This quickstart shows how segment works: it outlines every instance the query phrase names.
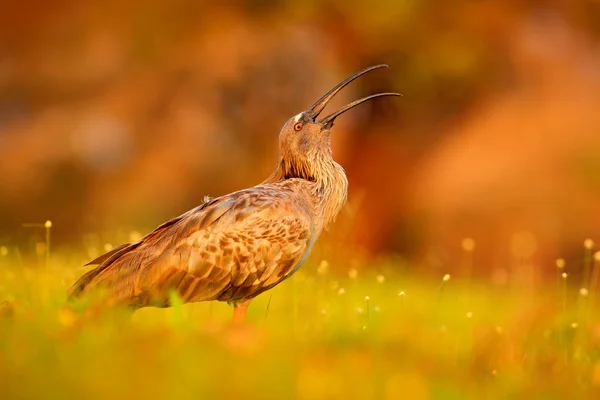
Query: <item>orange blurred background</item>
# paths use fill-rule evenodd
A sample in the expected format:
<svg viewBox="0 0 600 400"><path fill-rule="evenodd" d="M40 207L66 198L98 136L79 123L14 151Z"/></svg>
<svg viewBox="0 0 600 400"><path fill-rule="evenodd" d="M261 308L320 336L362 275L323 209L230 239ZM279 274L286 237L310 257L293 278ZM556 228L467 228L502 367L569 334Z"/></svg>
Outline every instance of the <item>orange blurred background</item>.
<svg viewBox="0 0 600 400"><path fill-rule="evenodd" d="M22 223L52 220L55 243L80 243L81 234L127 228L144 231L199 204L206 194L217 196L260 183L276 164L278 132L286 119L304 109L341 79L370 64L387 63L391 68L367 74L343 91L329 109L378 91L399 91L405 97L374 100L340 117L331 135L335 158L346 168L350 183L349 203L325 242L368 257L396 253L434 267L461 257L463 237L473 238L481 265L491 268L521 257L544 261L579 252L584 238L600 238L600 2L596 0L520 1L380 1L242 1L216 2L181 0L166 2L117 1L93 2L35 0L27 2L2 2L0 17L0 243L17 242L25 237Z"/></svg>

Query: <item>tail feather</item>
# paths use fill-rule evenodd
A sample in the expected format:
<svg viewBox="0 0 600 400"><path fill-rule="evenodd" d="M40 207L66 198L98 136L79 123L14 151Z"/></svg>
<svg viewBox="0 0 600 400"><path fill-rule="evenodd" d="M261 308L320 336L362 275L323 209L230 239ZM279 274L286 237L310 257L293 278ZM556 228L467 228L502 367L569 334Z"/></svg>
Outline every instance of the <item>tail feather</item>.
<svg viewBox="0 0 600 400"><path fill-rule="evenodd" d="M121 250L131 245L131 243L126 243L120 245L105 253L97 257L91 261L85 264L84 265L84 266L93 265L100 265L106 261L109 258Z"/></svg>
<svg viewBox="0 0 600 400"><path fill-rule="evenodd" d="M98 267L97 267L87 272L83 275L67 290L68 300L72 300L81 294L85 288L89 283L98 273Z"/></svg>
<svg viewBox="0 0 600 400"><path fill-rule="evenodd" d="M72 285L68 291L68 298L71 299L80 295L86 288L94 278L125 254L138 247L142 242L138 242L136 243L129 243L118 246L112 250L100 256L84 265L90 265L99 264L97 267L87 272L83 275Z"/></svg>
<svg viewBox="0 0 600 400"><path fill-rule="evenodd" d="M187 220L191 223L187 228L197 227L197 220L192 217L202 215L198 212L215 203L219 199L214 199L160 225L156 229L145 236L139 242L123 244L96 258L85 265L98 265L97 267L87 272L78 279L70 288L67 293L69 299L76 298L84 292L100 274L116 262L119 264L114 266L119 270L118 274L112 274L111 279L112 282L119 282L119 285L126 287L129 282L125 277L130 276L138 270L142 264L148 262L148 259L153 257L162 251L156 249L135 254L131 253L145 242L155 243L163 238L163 245L161 249L168 243L169 237L164 238L161 234L166 230ZM129 253L132 257L125 257ZM172 235L174 238L178 235Z"/></svg>

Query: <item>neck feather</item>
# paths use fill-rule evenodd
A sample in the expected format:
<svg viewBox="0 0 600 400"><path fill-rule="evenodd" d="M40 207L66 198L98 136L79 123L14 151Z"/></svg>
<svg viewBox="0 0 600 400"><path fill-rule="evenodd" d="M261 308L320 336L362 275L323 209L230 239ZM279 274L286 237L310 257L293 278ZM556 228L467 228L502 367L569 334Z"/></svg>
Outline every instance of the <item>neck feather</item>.
<svg viewBox="0 0 600 400"><path fill-rule="evenodd" d="M301 160L291 158L280 157L276 167L271 176L264 181L263 184L276 182L292 178L296 178L305 179L315 183L311 193L311 198L315 212L319 215L320 229L318 230L326 229L332 224L345 203L347 197L348 181L344 170L338 163L334 161L330 154L315 154L309 161L305 159Z"/></svg>

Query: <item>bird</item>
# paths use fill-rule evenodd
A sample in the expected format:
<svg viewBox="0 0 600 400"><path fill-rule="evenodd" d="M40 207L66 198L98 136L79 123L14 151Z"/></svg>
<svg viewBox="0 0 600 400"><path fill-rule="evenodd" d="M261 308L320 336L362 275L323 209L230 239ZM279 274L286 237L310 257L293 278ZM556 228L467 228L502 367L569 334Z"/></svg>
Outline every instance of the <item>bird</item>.
<svg viewBox="0 0 600 400"><path fill-rule="evenodd" d="M401 95L393 92L378 93L357 100L320 119L320 115L332 98L347 85L367 72L388 66L380 63L364 69L350 76L336 85L307 109L290 118L279 133L279 154L275 169L269 177L258 185L215 198L206 198L202 204L162 224L136 242L122 244L86 264L96 266L79 278L68 290L68 299L76 299L101 287L113 304L121 304L134 311L143 307L171 307L173 290L184 303L208 301L223 301L233 305L233 324L241 324L244 320L248 306L253 298L277 285L294 274L306 261L315 243L323 231L330 227L346 201L348 190L348 181L343 167L333 159L330 143L330 133L337 117L363 103L379 97Z"/></svg>

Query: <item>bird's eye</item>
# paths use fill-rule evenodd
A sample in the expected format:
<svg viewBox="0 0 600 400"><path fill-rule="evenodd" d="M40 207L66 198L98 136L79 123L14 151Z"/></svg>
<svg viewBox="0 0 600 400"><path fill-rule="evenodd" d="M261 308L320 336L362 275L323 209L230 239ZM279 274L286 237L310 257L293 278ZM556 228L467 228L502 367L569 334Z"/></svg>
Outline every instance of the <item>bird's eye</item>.
<svg viewBox="0 0 600 400"><path fill-rule="evenodd" d="M295 131L299 131L302 130L303 126L303 124L299 122L294 125L294 129Z"/></svg>

